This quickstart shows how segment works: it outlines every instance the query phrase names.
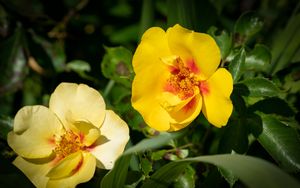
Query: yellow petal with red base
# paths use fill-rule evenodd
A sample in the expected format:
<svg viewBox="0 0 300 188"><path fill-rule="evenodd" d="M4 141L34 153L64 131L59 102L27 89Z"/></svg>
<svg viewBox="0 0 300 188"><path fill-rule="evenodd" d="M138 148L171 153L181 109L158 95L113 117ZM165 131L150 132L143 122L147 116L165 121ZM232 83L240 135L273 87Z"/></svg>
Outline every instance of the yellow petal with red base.
<svg viewBox="0 0 300 188"><path fill-rule="evenodd" d="M233 89L233 82L231 74L225 69L223 68L219 68L212 76L212 77L207 80L205 84L206 84L206 90L203 94L203 112L207 120L213 125L217 127L221 127L226 125L231 114L233 109L233 106L231 101L230 98L231 93Z"/></svg>
<svg viewBox="0 0 300 188"><path fill-rule="evenodd" d="M221 57L219 48L213 38L207 34L195 32L184 28L177 24L175 26L168 29L167 32L168 44L172 54L176 54L176 55L180 56L183 61L187 65L192 69L199 75L201 80L204 80L210 77L216 70L220 63Z"/></svg>

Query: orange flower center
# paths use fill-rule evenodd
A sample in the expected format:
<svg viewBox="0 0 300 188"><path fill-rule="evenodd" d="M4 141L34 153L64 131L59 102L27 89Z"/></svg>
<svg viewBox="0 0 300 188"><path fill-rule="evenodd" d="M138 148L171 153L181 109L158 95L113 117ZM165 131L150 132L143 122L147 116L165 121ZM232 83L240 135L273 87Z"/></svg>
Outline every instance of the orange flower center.
<svg viewBox="0 0 300 188"><path fill-rule="evenodd" d="M193 96L195 92L195 86L199 88L200 89L201 82L198 79L195 75L195 69L198 73L200 71L194 66L196 66L192 60L191 63L188 63L188 66L185 66L181 58L176 58L175 62L173 66L170 66L170 77L169 77L165 86L165 91L167 91L177 95L177 96L183 100Z"/></svg>
<svg viewBox="0 0 300 188"><path fill-rule="evenodd" d="M80 150L83 150L85 147L82 142L83 138L81 135L78 135L74 133L71 131L67 131L66 133L61 136L59 141L58 141L54 150L58 158L64 158L67 156Z"/></svg>

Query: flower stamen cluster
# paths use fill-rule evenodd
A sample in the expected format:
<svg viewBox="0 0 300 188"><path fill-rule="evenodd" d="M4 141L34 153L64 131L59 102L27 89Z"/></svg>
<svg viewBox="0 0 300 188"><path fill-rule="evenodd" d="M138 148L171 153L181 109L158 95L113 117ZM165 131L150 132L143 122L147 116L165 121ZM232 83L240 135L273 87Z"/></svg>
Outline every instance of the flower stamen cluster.
<svg viewBox="0 0 300 188"><path fill-rule="evenodd" d="M166 91L170 92L177 95L180 99L184 100L193 96L195 91L195 86L199 88L199 83L200 83L194 74L189 68L185 66L181 58L177 58L175 64L175 65L170 67L171 71L170 72L170 76L167 81L166 88L165 86Z"/></svg>
<svg viewBox="0 0 300 188"><path fill-rule="evenodd" d="M66 133L60 136L60 140L58 141L57 142L54 151L57 157L61 159L71 154L81 150L84 150L84 146L82 142L82 135L81 137L73 132L71 131L67 131Z"/></svg>

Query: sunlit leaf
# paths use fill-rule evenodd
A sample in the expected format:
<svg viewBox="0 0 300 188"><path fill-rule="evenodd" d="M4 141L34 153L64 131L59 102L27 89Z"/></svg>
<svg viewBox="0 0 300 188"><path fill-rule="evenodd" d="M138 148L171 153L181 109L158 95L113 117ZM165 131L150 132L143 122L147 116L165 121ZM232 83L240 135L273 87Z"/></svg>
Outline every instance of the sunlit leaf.
<svg viewBox="0 0 300 188"><path fill-rule="evenodd" d="M234 28L234 33L238 44L241 44L247 42L253 36L259 32L262 28L263 26L263 22L260 17L259 17L253 12L247 12L243 14L242 14L237 21Z"/></svg>
<svg viewBox="0 0 300 188"><path fill-rule="evenodd" d="M248 91L248 95L252 97L267 97L278 96L280 93L281 92L277 86L271 81L267 79L263 78L251 78L253 79L248 79L241 82L241 83L245 85Z"/></svg>
<svg viewBox="0 0 300 188"><path fill-rule="evenodd" d="M239 80L242 74L243 69L245 61L246 55L246 53L243 47L239 51L230 63L229 66L229 70L231 73L235 84L238 80Z"/></svg>
<svg viewBox="0 0 300 188"><path fill-rule="evenodd" d="M142 188L151 188L155 187L162 188L167 188L170 183L176 179L183 172L187 165L193 162L201 162L210 163L222 168L223 168L232 172L232 174L238 178L250 188L266 188L264 187L280 188L284 187L295 188L299 187L300 185L296 180L274 165L262 159L249 156L242 155L236 154L223 154L219 155L212 155L189 158L180 161L176 161L169 163L165 165L159 169L143 184Z"/></svg>
<svg viewBox="0 0 300 188"><path fill-rule="evenodd" d="M261 134L258 139L261 144L277 162L280 165L286 170L290 172L300 172L300 149L299 151L300 141L299 136L295 129L287 126L271 116L263 116L263 130Z"/></svg>
<svg viewBox="0 0 300 188"><path fill-rule="evenodd" d="M260 71L266 71L271 62L271 54L269 50L266 46L259 44L257 44L253 50L248 53L247 54L245 61L245 65L244 68L245 70Z"/></svg>

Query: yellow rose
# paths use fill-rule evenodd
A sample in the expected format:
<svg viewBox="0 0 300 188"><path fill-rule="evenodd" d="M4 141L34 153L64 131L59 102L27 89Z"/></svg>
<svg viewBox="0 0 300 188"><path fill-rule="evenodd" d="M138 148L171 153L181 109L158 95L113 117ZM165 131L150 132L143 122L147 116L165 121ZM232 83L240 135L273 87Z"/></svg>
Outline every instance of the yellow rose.
<svg viewBox="0 0 300 188"><path fill-rule="evenodd" d="M96 166L100 168L109 169L113 167L115 161L122 153L129 138L129 130L127 124L118 116L112 111L105 109L105 104L103 99L99 92L83 84L61 83L55 90L50 99L49 108L42 106L26 106L19 110L15 117L13 130L8 135L8 144L18 155L13 164L19 168L32 182L36 187L75 187L77 184L88 181L93 177Z"/></svg>
<svg viewBox="0 0 300 188"><path fill-rule="evenodd" d="M233 87L232 75L225 68L218 68L220 61L220 51L216 43L213 38L206 34L194 32L184 28L177 24L166 31L158 27L153 27L149 29L143 34L141 42L137 48L132 60L135 76L132 86L132 104L135 109L140 112L147 124L154 129L161 131L175 131L184 128L194 120L202 110L204 115L211 124L217 127L225 126L232 112L233 106L230 97Z"/></svg>

